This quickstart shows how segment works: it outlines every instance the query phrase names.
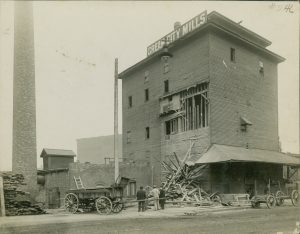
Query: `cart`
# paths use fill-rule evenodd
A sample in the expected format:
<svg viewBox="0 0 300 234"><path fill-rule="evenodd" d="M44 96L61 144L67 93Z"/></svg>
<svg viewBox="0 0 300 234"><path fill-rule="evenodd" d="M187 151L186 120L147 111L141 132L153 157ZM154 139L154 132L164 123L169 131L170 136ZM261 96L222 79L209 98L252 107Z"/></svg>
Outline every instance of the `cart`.
<svg viewBox="0 0 300 234"><path fill-rule="evenodd" d="M254 195L256 196L252 197L251 202L251 206L254 208L259 208L261 203L265 203L269 209L275 206L276 204L276 199L274 195L272 194L267 194L263 195Z"/></svg>
<svg viewBox="0 0 300 234"><path fill-rule="evenodd" d="M84 188L81 182L81 186L79 189L76 182L77 189L69 189L64 199L64 204L66 211L72 213L76 213L79 209L85 211L92 211L97 210L98 214L103 214L118 213L122 211L124 207L123 195L123 191L124 187L128 184L129 178L121 177L116 183L110 186L104 186L92 188ZM79 178L74 178L75 180Z"/></svg>
<svg viewBox="0 0 300 234"><path fill-rule="evenodd" d="M287 199L291 199L292 204L295 206L299 206L300 204L299 197L299 193L296 189L296 188L295 184L293 184L289 187L293 189L286 189L286 193L284 193L281 189L280 182L278 182L278 185L279 189L276 193L275 195L276 199L276 204L279 206L283 205L285 200Z"/></svg>
<svg viewBox="0 0 300 234"><path fill-rule="evenodd" d="M250 200L252 208L259 208L260 206L260 204L265 203L269 209L275 207L276 205L276 198L273 193L270 192L270 178L267 189L266 194L257 194L256 185L256 179L254 182L255 192L254 190L254 195Z"/></svg>

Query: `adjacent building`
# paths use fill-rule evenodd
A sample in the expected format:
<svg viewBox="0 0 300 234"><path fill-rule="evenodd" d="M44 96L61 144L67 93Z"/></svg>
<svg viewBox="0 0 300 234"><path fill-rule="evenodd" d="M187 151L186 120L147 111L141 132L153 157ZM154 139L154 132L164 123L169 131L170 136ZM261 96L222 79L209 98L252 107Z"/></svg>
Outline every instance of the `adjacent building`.
<svg viewBox="0 0 300 234"><path fill-rule="evenodd" d="M161 172L161 162L176 153L180 158L191 165L206 164L208 173L203 177L203 185L207 190L227 193L254 190L263 191L267 182L276 183L283 180L282 164L295 165L300 165L299 159L280 153L278 130L278 96L277 65L284 61L283 57L267 49L272 42L237 23L214 11L208 14L205 11L183 25L177 22L173 31L147 48L147 57L118 75L122 79L123 121L123 157L133 160L148 162L154 174L153 183L158 184L163 180Z"/></svg>
<svg viewBox="0 0 300 234"><path fill-rule="evenodd" d="M77 139L77 157L80 162L88 162L96 164L103 164L108 163L114 159L114 137L113 135L109 135L107 136L102 136L85 138ZM122 158L122 135L118 135L118 153L119 158Z"/></svg>

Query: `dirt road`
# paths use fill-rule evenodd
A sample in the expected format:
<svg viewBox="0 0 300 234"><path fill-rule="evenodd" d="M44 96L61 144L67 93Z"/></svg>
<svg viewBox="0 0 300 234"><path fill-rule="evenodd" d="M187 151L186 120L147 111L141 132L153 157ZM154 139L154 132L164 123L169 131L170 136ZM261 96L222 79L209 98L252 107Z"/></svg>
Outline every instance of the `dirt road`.
<svg viewBox="0 0 300 234"><path fill-rule="evenodd" d="M192 233L239 233L284 233L282 234L292 233L296 228L296 222L300 222L300 208L289 206L287 207L278 207L271 209L264 208L256 209L226 210L210 212L200 212L195 215L186 215L182 214L174 216L156 216L155 213L142 214L142 216L126 217L116 219L112 216L112 218L95 220L86 220L87 214L74 215L77 219L73 221L64 222L62 219L57 223L51 222L51 216L48 221L41 224L14 225L13 223L8 223L1 225L0 230L0 234L24 233L28 234L43 233L83 234L84 233L91 234L95 233L112 234L127 233L125 234L156 233L189 234ZM80 216L85 217L85 219L81 221ZM40 217L36 216L37 220Z"/></svg>

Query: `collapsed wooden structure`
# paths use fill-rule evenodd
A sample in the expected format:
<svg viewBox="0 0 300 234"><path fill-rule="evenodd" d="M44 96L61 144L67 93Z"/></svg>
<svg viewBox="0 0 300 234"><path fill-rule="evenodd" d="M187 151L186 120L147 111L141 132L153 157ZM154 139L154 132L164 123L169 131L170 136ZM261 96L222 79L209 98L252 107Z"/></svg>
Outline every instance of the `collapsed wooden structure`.
<svg viewBox="0 0 300 234"><path fill-rule="evenodd" d="M163 170L163 174L166 179L164 183L163 187L166 191L166 197L172 200L176 200L180 202L192 202L201 205L205 205L220 204L221 200L217 192L210 194L201 188L201 182L204 174L205 174L207 166L205 165L189 165L185 163L191 155L191 150L193 146L194 142L191 142L190 147L185 156L183 160L180 160L174 151L174 159L167 157L168 161L162 161Z"/></svg>

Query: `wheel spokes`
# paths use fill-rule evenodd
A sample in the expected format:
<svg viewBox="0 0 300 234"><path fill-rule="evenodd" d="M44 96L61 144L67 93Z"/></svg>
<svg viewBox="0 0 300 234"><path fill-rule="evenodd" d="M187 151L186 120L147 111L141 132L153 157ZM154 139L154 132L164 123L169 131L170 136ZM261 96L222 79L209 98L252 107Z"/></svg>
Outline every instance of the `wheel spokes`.
<svg viewBox="0 0 300 234"><path fill-rule="evenodd" d="M102 214L104 213L109 214L111 212L112 208L112 204L109 198L105 197L101 197L97 199L95 203L96 208L98 212L98 213Z"/></svg>
<svg viewBox="0 0 300 234"><path fill-rule="evenodd" d="M70 193L66 195L64 201L65 209L70 212L73 213L74 213L78 210L79 202L79 201L76 195L72 193Z"/></svg>

